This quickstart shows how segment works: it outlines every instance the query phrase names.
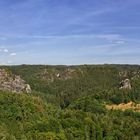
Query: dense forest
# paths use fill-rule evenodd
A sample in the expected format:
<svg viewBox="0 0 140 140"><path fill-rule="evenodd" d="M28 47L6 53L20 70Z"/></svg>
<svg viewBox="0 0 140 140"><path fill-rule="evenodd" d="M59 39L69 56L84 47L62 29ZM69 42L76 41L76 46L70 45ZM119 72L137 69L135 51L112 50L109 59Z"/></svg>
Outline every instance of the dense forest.
<svg viewBox="0 0 140 140"><path fill-rule="evenodd" d="M69 66L59 66L37 65L22 65L18 66L1 66L0 69L4 69L8 72L19 76L23 79L31 86L32 92L30 93L13 93L0 90L0 140L140 140L140 112L132 109L107 109L105 105L119 104L132 102L136 104L140 103L140 65L91 65ZM120 88L121 80L130 79L131 89L124 88Z"/></svg>

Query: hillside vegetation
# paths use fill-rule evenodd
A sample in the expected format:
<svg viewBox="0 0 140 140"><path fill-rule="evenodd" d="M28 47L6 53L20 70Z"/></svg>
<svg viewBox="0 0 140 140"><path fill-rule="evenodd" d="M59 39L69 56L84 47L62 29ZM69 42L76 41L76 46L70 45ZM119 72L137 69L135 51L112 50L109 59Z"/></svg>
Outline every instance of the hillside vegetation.
<svg viewBox="0 0 140 140"><path fill-rule="evenodd" d="M0 140L140 140L140 112L133 107L124 109L118 108L117 109L111 108L107 108L107 106L118 106L121 104L125 105L132 101L134 104L140 104L140 66L134 65L93 65L71 66L57 66L35 65L23 65L19 66L1 66L0 69L4 69L9 72L15 75L18 75L31 86L32 93L13 93L0 90ZM123 88L122 81L127 81L124 79L129 79L132 88Z"/></svg>

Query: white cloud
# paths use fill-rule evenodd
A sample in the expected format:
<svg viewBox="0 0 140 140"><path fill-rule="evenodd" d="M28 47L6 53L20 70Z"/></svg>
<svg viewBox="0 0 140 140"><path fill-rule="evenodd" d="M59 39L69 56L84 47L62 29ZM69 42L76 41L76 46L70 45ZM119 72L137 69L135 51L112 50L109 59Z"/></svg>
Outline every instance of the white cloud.
<svg viewBox="0 0 140 140"><path fill-rule="evenodd" d="M3 52L8 53L9 52L8 49L4 49Z"/></svg>
<svg viewBox="0 0 140 140"><path fill-rule="evenodd" d="M18 54L14 53L10 53L10 56L16 56Z"/></svg>

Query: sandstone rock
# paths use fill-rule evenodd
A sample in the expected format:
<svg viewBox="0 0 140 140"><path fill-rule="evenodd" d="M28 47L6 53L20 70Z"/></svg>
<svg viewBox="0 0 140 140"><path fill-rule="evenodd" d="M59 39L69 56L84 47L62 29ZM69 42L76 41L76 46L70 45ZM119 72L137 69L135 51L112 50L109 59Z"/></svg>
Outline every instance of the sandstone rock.
<svg viewBox="0 0 140 140"><path fill-rule="evenodd" d="M5 91L20 93L23 92L27 93L31 93L31 90L30 85L26 84L26 82L19 76L8 73L6 70L2 69L0 69L0 90Z"/></svg>
<svg viewBox="0 0 140 140"><path fill-rule="evenodd" d="M120 88L118 89L132 89L132 87L129 79L124 79L126 80L122 80L120 83Z"/></svg>

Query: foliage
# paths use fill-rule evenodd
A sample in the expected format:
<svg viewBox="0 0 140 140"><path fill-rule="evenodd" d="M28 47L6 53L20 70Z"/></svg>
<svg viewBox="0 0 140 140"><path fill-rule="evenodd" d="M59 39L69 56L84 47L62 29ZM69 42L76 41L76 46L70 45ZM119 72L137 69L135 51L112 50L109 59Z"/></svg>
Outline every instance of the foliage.
<svg viewBox="0 0 140 140"><path fill-rule="evenodd" d="M140 102L140 66L120 65L94 65L72 66L71 67L65 66L46 66L40 65L36 66L28 65L23 65L19 66L3 66L6 70L17 75L19 75L30 84L33 91L32 94L19 94L4 92L0 91L0 140L134 140L140 139L140 112L135 112L132 110L127 110L123 111L119 110L108 110L105 108L105 104L112 104L126 103L130 101L138 103ZM119 82L127 77L131 80L132 90L119 90ZM57 78L56 74L59 74L63 76ZM46 75L44 75L44 71L48 71ZM72 71L72 73L68 74L66 73ZM51 77L52 81L49 80Z"/></svg>

